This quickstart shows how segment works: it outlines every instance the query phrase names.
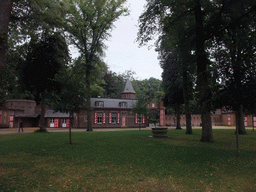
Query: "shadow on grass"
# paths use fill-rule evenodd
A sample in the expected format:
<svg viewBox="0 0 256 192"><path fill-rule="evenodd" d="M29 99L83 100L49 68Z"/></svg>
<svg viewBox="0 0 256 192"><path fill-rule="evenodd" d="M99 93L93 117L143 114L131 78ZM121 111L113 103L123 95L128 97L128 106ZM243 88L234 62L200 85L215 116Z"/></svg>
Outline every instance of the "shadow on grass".
<svg viewBox="0 0 256 192"><path fill-rule="evenodd" d="M8 136L0 136L0 177L4 183L0 186L3 190L12 191L18 190L27 191L71 191L69 190L90 191L168 191L237 191L256 190L255 181L256 160L255 157L256 146L255 145L256 137L254 133L248 133L248 135L241 136L241 157L236 159L235 143L235 139L233 130L214 130L214 143L204 143L200 142L201 130L193 130L193 135L186 135L184 130L169 130L168 134L171 138L158 139L147 137L153 133L149 130L135 131L97 132L78 132L72 133L72 145L69 144L69 133L27 134Z"/></svg>

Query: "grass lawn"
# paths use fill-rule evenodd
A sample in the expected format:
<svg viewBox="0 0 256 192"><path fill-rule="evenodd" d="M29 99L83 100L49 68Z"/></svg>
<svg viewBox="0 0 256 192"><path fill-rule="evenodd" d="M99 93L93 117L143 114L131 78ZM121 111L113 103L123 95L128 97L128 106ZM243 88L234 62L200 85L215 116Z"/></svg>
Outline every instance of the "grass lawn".
<svg viewBox="0 0 256 192"><path fill-rule="evenodd" d="M200 143L201 130L193 130L193 135L185 135L185 130L169 130L168 134L172 138L162 139L157 139L150 137L151 131L145 130L137 131L93 132L77 132L72 134L73 145L68 145L68 133L34 133L22 134L0 135L0 191L115 191L238 191L256 191L256 133L249 129L247 135L240 136L240 157L236 158L236 147L234 130L214 130L214 143Z"/></svg>

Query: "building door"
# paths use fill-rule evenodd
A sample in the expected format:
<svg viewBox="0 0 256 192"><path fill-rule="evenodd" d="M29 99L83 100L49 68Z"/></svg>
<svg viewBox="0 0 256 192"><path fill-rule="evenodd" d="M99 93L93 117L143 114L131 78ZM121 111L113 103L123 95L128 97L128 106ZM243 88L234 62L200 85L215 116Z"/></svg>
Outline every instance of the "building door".
<svg viewBox="0 0 256 192"><path fill-rule="evenodd" d="M52 117L50 120L50 127L54 127L54 119Z"/></svg>
<svg viewBox="0 0 256 192"><path fill-rule="evenodd" d="M66 119L64 118L62 122L62 126L63 128L67 127L66 123Z"/></svg>
<svg viewBox="0 0 256 192"><path fill-rule="evenodd" d="M126 125L126 113L124 111L122 114L122 127L125 127Z"/></svg>

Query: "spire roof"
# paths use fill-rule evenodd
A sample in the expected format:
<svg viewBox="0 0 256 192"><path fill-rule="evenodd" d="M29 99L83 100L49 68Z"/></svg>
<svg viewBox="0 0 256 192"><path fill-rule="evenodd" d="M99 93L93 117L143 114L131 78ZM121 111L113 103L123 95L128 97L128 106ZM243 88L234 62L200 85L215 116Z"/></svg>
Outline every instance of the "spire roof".
<svg viewBox="0 0 256 192"><path fill-rule="evenodd" d="M123 93L135 93L133 94L137 93L135 92L131 82L130 79L127 79L125 87Z"/></svg>

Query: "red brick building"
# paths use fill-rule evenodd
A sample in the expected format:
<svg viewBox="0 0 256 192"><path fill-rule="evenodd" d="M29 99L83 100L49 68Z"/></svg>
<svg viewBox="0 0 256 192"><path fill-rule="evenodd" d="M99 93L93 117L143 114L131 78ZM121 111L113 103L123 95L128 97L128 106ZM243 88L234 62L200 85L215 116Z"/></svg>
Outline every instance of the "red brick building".
<svg viewBox="0 0 256 192"><path fill-rule="evenodd" d="M227 111L219 109L215 110L217 111L212 112L211 118L212 122L212 125L217 126L235 126L236 124L236 120L235 113L232 111ZM245 127L252 127L252 125L256 126L256 117L252 117L252 115L246 115L248 116L244 116L244 121ZM177 120L176 115L165 115L165 119L166 125L175 125L177 124ZM200 114L192 114L191 117L191 122L193 126L200 126L201 122L202 123ZM182 126L185 126L186 124L186 118L184 114L182 114L181 117L180 122Z"/></svg>
<svg viewBox="0 0 256 192"><path fill-rule="evenodd" d="M145 115L141 115L135 114L132 111L133 106L136 104L136 93L134 90L130 80L127 80L124 90L121 95L121 99L100 98L91 98L92 116L92 122L93 128L116 128L123 127L125 128L146 127L148 121L147 120ZM0 109L0 125L3 127L18 127L19 122L22 121L25 127L35 127L39 126L40 110L40 106L36 106L36 102L29 100L11 100L6 102L6 106L5 109ZM73 118L70 117L70 114L66 113L56 112L52 109L46 108L45 118L47 127L70 127L72 122L74 127L81 128L86 128L88 120L86 108L81 109L80 113L75 113Z"/></svg>
<svg viewBox="0 0 256 192"><path fill-rule="evenodd" d="M92 113L93 118L91 119L93 128L125 128L146 127L147 125L147 119L145 115L138 116L138 114L134 114L132 111L133 106L135 106L137 101L136 98L136 93L134 89L130 80L128 79L125 86L124 90L121 94L121 99L99 98L101 97L95 98L91 98L91 107L93 108ZM79 128L83 128L87 127L87 121L88 123L86 107L78 113L74 115L74 126Z"/></svg>
<svg viewBox="0 0 256 192"><path fill-rule="evenodd" d="M19 122L23 121L24 126L29 127L33 127L38 126L39 115L40 114L36 113L37 108L36 106L36 102L31 100L7 100L5 106L5 108L1 109L0 110L0 124L3 128L7 126L11 128L14 127L18 127Z"/></svg>
<svg viewBox="0 0 256 192"><path fill-rule="evenodd" d="M133 88L131 81L127 80L124 90L121 95L121 99L100 98L91 98L92 116L92 122L93 128L127 128L144 127L148 126L148 118L144 115L139 116L131 111L136 102L136 93ZM40 110L40 106L37 106L35 101L27 100L7 100L5 108L0 109L0 128L5 127L18 127L20 121L22 121L25 127L39 127ZM86 128L88 122L86 109L84 108L78 113L76 113L72 119L68 113L55 112L53 109L46 108L45 118L47 127L69 127L72 123L74 127L82 128ZM155 110L159 115L159 126L172 125L176 125L177 123L176 115L165 115L165 108L162 102L151 101L147 106L148 110ZM221 110L219 109L212 113L212 125L235 126L236 120L234 112ZM201 114L193 114L191 117L192 126L200 126L201 122ZM256 117L249 116L245 116L245 126L256 126ZM185 126L186 122L185 115L181 115L181 125Z"/></svg>

